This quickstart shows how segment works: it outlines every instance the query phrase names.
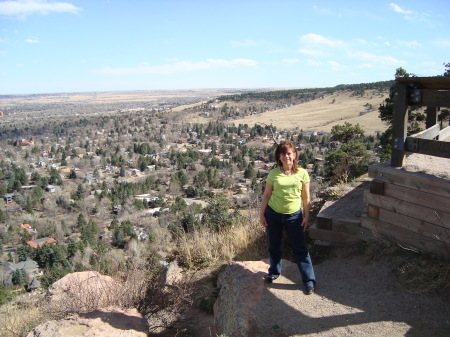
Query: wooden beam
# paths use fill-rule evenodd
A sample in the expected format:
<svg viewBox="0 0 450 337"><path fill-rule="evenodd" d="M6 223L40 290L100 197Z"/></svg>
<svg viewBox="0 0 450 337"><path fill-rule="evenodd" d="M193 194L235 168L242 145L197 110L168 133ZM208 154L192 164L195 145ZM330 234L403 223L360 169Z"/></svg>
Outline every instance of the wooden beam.
<svg viewBox="0 0 450 337"><path fill-rule="evenodd" d="M450 158L450 142L440 141L428 139L423 139L417 138L407 137L405 143L406 144L405 149L406 151L411 152L429 155L433 156L446 158Z"/></svg>
<svg viewBox="0 0 450 337"><path fill-rule="evenodd" d="M413 84L413 86L420 88L433 89L446 90L450 90L450 77L438 76L440 77L399 77L394 81L409 84Z"/></svg>
<svg viewBox="0 0 450 337"><path fill-rule="evenodd" d="M361 217L361 223L364 228L370 229L374 232L388 237L396 241L416 248L423 251L429 252L446 257L450 257L450 245L438 240L435 240L410 231L388 223L366 217Z"/></svg>
<svg viewBox="0 0 450 337"><path fill-rule="evenodd" d="M385 209L379 208L378 218L374 220L379 220L405 229L448 244L450 244L450 230L440 226L437 226L428 222L409 217L401 214L389 211Z"/></svg>
<svg viewBox="0 0 450 337"><path fill-rule="evenodd" d="M438 122L438 112L439 108L437 107L432 107L428 106L425 112L426 112L426 129L428 129L437 124Z"/></svg>
<svg viewBox="0 0 450 337"><path fill-rule="evenodd" d="M395 89L393 108L393 120L392 143L392 147L391 166L396 167L403 167L405 159L404 144L407 132L407 123L408 119L407 106L407 84L398 82L397 81Z"/></svg>
<svg viewBox="0 0 450 337"><path fill-rule="evenodd" d="M450 126L448 126L446 127L439 132L439 134L438 139L440 140L447 139L445 138L450 137Z"/></svg>
<svg viewBox="0 0 450 337"><path fill-rule="evenodd" d="M420 106L442 107L446 107L450 106L450 91L446 90L444 91L442 90L424 89L422 91L422 98ZM410 104L413 105L417 105L415 104Z"/></svg>
<svg viewBox="0 0 450 337"><path fill-rule="evenodd" d="M373 219L379 220L379 207L369 204L367 210L367 216Z"/></svg>
<svg viewBox="0 0 450 337"><path fill-rule="evenodd" d="M333 219L332 222L332 229L333 231L349 233L350 234L358 234L360 227L360 219Z"/></svg>
<svg viewBox="0 0 450 337"><path fill-rule="evenodd" d="M373 180L370 185L370 193L379 195L383 195L384 193L384 182L382 181Z"/></svg>
<svg viewBox="0 0 450 337"><path fill-rule="evenodd" d="M376 179L376 180L416 189L417 190L439 195L450 198L450 180L437 177L418 172L410 172L388 166L385 164L381 164L377 165L369 165L368 171L369 177Z"/></svg>
<svg viewBox="0 0 450 337"><path fill-rule="evenodd" d="M386 183L384 187L384 195L412 203L413 204L424 206L434 210L439 210L443 212L450 212L450 199L445 197L440 196L435 194L429 193L406 187L393 184Z"/></svg>
<svg viewBox="0 0 450 337"><path fill-rule="evenodd" d="M408 137L411 138L429 139L433 139L439 135L440 127L440 125L438 124L433 124L433 126L427 128L427 129L410 136Z"/></svg>
<svg viewBox="0 0 450 337"><path fill-rule="evenodd" d="M437 210L415 204L402 200L387 196L380 196L374 195L366 191L364 198L365 203L379 207L393 212L401 214L439 226L443 227L446 229L450 229L450 213Z"/></svg>
<svg viewBox="0 0 450 337"><path fill-rule="evenodd" d="M323 217L318 215L316 218L316 224L318 229L329 230L333 229L332 228L332 220L331 218Z"/></svg>
<svg viewBox="0 0 450 337"><path fill-rule="evenodd" d="M330 242L343 243L356 243L361 241L361 240L358 234L352 234L330 230L318 229L315 224L308 228L309 233L309 237L316 240L322 240Z"/></svg>

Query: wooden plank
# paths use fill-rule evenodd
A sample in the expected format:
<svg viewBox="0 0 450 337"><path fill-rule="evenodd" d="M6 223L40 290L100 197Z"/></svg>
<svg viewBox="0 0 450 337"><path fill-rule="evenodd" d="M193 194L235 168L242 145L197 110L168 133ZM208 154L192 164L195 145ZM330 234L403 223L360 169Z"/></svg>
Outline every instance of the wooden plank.
<svg viewBox="0 0 450 337"><path fill-rule="evenodd" d="M406 244L421 250L446 257L450 257L450 245L444 243L444 242L432 239L410 231L385 222L365 217L361 217L361 223L364 228L370 229L376 233L386 236L400 243Z"/></svg>
<svg viewBox="0 0 450 337"><path fill-rule="evenodd" d="M396 167L403 167L405 159L404 143L407 133L408 112L407 111L407 84L396 82L395 92L393 106L393 116L392 139L392 147L391 166Z"/></svg>
<svg viewBox="0 0 450 337"><path fill-rule="evenodd" d="M438 122L438 107L434 107L428 106L425 112L426 112L426 129L428 129L437 124Z"/></svg>
<svg viewBox="0 0 450 337"><path fill-rule="evenodd" d="M367 191L364 195L364 201L369 204L394 212L401 214L439 226L443 227L446 229L450 229L450 213L440 211L431 209L430 208L414 204L409 202L386 196L379 196L371 194Z"/></svg>
<svg viewBox="0 0 450 337"><path fill-rule="evenodd" d="M407 137L405 143L407 146L405 149L406 151L411 152L429 155L433 156L446 158L450 158L450 142L426 139L422 139Z"/></svg>
<svg viewBox="0 0 450 337"><path fill-rule="evenodd" d="M447 107L450 106L450 91L446 90L424 89L423 88L421 95L422 95L421 106L443 107Z"/></svg>
<svg viewBox="0 0 450 337"><path fill-rule="evenodd" d="M333 219L332 222L332 229L333 231L349 233L350 234L358 234L358 232L360 228L360 221L358 218L357 220L353 219Z"/></svg>
<svg viewBox="0 0 450 337"><path fill-rule="evenodd" d="M439 210L445 212L450 212L450 199L448 198L433 194L406 187L388 183L386 183L384 187L384 195L409 202L418 205L424 206L434 210Z"/></svg>
<svg viewBox="0 0 450 337"><path fill-rule="evenodd" d="M397 82L409 84L414 84L414 87L431 89L450 90L450 77L439 76L441 77L399 77L394 80Z"/></svg>
<svg viewBox="0 0 450 337"><path fill-rule="evenodd" d="M450 198L450 180L437 177L418 172L410 172L384 165L370 165L368 169L369 176L377 180L411 188L429 193L440 195L444 197Z"/></svg>
<svg viewBox="0 0 450 337"><path fill-rule="evenodd" d="M442 140L447 138L450 137L450 126L448 126L446 127L439 132L439 140Z"/></svg>
<svg viewBox="0 0 450 337"><path fill-rule="evenodd" d="M428 128L427 129L410 136L408 137L412 138L431 139L433 139L439 135L440 127L440 125L438 124L434 124L432 127Z"/></svg>
<svg viewBox="0 0 450 337"><path fill-rule="evenodd" d="M368 217L378 220L379 218L379 207L369 204L367 209L367 213Z"/></svg>
<svg viewBox="0 0 450 337"><path fill-rule="evenodd" d="M447 244L450 244L450 229L446 229L443 227L432 224L425 221L420 220L403 215L398 213L392 212L382 208L379 208L379 214L378 219L374 220L379 220L399 227L436 240L441 241Z"/></svg>
<svg viewBox="0 0 450 337"><path fill-rule="evenodd" d="M329 230L333 229L332 228L332 220L331 218L323 217L319 215L316 218L317 229Z"/></svg>
<svg viewBox="0 0 450 337"><path fill-rule="evenodd" d="M382 181L377 180L373 180L370 185L370 193L371 193L379 195L383 195L384 193L384 182Z"/></svg>
<svg viewBox="0 0 450 337"><path fill-rule="evenodd" d="M309 233L309 237L316 240L322 240L330 242L343 243L356 243L361 241L358 235L341 232L330 230L318 229L315 224L308 228Z"/></svg>

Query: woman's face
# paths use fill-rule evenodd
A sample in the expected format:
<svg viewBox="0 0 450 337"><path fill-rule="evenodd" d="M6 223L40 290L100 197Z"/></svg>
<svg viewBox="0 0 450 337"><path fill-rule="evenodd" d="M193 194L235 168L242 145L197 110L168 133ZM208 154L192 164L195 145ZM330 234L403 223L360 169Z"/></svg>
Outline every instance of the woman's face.
<svg viewBox="0 0 450 337"><path fill-rule="evenodd" d="M285 153L280 153L280 161L282 162L283 166L292 166L295 159L295 153L292 149L288 148Z"/></svg>

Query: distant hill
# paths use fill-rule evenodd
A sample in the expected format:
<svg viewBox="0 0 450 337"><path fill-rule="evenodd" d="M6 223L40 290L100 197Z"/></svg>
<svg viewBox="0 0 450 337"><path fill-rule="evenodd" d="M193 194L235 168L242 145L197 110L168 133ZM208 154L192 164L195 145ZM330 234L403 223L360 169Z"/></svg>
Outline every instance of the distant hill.
<svg viewBox="0 0 450 337"><path fill-rule="evenodd" d="M306 102L278 109L251 115L230 121L236 124L245 124L252 125L256 123L268 125L273 124L279 129L294 129L296 128L305 130L329 132L334 125L338 124L342 124L347 121L353 124L359 123L361 127L365 130L366 134L374 134L379 131L384 131L388 126L378 118L378 107L388 96L388 91L369 90L365 90L363 95L355 95L353 91L345 90L338 90L333 93L324 95Z"/></svg>

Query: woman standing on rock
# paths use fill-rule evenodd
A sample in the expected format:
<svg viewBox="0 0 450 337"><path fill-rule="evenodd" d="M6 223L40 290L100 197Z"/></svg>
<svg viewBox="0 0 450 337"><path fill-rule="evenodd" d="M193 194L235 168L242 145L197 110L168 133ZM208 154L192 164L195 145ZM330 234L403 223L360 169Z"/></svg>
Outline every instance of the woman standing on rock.
<svg viewBox="0 0 450 337"><path fill-rule="evenodd" d="M298 152L292 142L283 142L277 145L275 153L275 160L278 166L270 171L267 177L265 190L261 199L260 224L265 227L269 246L270 266L265 281L271 283L280 276L282 267L281 245L283 228L284 229L300 272L306 294L313 294L315 285L315 276L309 252L305 241L304 234L308 223L310 203L309 186L310 179L306 170L298 166Z"/></svg>

